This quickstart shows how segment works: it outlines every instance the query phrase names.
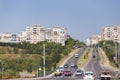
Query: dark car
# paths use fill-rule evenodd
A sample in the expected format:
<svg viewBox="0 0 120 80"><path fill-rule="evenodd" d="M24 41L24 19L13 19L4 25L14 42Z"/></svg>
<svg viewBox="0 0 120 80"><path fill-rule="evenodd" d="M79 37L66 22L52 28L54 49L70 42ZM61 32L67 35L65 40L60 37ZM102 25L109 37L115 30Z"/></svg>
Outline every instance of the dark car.
<svg viewBox="0 0 120 80"><path fill-rule="evenodd" d="M75 63L74 69L78 69L78 67Z"/></svg>
<svg viewBox="0 0 120 80"><path fill-rule="evenodd" d="M97 56L93 55L93 59L94 58Z"/></svg>
<svg viewBox="0 0 120 80"><path fill-rule="evenodd" d="M66 70L64 73L65 76L71 76L72 74L73 73L69 70Z"/></svg>
<svg viewBox="0 0 120 80"><path fill-rule="evenodd" d="M64 68L68 68L69 67L67 63L66 65L65 63Z"/></svg>
<svg viewBox="0 0 120 80"><path fill-rule="evenodd" d="M72 68L77 69L78 69L78 68L77 64L72 63L71 66Z"/></svg>

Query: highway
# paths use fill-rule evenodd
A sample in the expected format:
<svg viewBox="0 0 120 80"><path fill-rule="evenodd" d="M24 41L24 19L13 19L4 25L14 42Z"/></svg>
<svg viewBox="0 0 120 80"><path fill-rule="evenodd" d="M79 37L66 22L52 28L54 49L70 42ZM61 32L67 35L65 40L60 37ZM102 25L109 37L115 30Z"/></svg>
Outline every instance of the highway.
<svg viewBox="0 0 120 80"><path fill-rule="evenodd" d="M111 72L109 73L113 76L111 77L115 76L115 74L114 70L110 69L106 67L102 66L102 64L100 64L100 59L101 61L100 56L98 50L98 48L93 48L93 51L91 60L90 60L85 69L85 71L93 71L97 79L98 77L99 79L101 72L106 71ZM95 54L95 57L92 57L94 56Z"/></svg>
<svg viewBox="0 0 120 80"><path fill-rule="evenodd" d="M101 61L100 56L98 50L98 48L93 48L92 55L91 59L90 60L87 64L85 68L84 67L84 72L87 71L93 71L96 77L96 80L100 80L99 77L101 72L104 71L108 71L113 75L111 76L115 76L115 72L112 70L108 68L103 66L100 64L100 59ZM54 76L54 75L48 78L40 79L41 78L31 79L25 79L26 80L83 80L82 76L76 76L75 73L76 69L72 68L71 65L73 63L77 64L77 63L79 59L86 49L87 48L83 48L76 54L79 54L79 57L77 58L76 59L74 55L64 64L68 64L69 66L67 69L68 69L72 72L72 76L64 76L64 74L60 76ZM23 79L19 79L19 80L23 80ZM95 56L95 57L92 56L96 55ZM65 69L66 71L66 68L64 68ZM110 79L113 80L115 79Z"/></svg>

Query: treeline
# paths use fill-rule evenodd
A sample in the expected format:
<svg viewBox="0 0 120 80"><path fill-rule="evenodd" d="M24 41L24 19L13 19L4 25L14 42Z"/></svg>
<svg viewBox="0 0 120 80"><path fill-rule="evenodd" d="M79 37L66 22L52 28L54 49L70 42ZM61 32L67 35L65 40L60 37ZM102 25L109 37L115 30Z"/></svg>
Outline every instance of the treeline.
<svg viewBox="0 0 120 80"><path fill-rule="evenodd" d="M43 45L45 45L46 62L45 60L46 64L46 71L49 72L52 70L53 70L57 67L57 63L60 61L63 56L68 55L71 50L72 50L74 45L79 45L81 47L86 45L84 43L77 40L75 40L71 38L66 41L66 45L65 46L61 46L61 44L59 44L51 42L45 42L47 41L36 43L38 44L30 44L29 42L15 43L4 43L0 42L0 46L3 46L0 49L0 56L1 54L0 61L0 72L1 72L0 74L5 75L13 75L11 76L19 75L19 72L25 71L30 72L34 72L39 67L37 66L41 66L42 70L43 70ZM43 71L41 71L41 75L42 73ZM4 48L5 47L7 48Z"/></svg>
<svg viewBox="0 0 120 80"><path fill-rule="evenodd" d="M119 45L118 44L118 43L113 42L112 40L107 40L109 41L100 41L99 43L100 47L104 50L110 61L114 66L115 64L115 60L114 59L116 51L115 50L115 44Z"/></svg>

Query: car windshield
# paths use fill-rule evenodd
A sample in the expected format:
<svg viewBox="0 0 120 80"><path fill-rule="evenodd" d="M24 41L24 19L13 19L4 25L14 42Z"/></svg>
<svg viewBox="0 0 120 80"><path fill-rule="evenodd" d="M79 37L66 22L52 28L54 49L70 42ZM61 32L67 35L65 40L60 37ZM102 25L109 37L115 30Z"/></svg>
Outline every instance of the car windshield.
<svg viewBox="0 0 120 80"><path fill-rule="evenodd" d="M93 75L93 73L85 73L85 75Z"/></svg>
<svg viewBox="0 0 120 80"><path fill-rule="evenodd" d="M79 72L83 72L81 71L76 71Z"/></svg>

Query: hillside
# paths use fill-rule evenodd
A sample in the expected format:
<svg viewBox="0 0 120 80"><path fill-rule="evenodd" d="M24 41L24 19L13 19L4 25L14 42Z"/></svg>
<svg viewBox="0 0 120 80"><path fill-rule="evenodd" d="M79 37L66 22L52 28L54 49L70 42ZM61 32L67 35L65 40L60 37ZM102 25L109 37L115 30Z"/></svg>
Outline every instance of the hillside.
<svg viewBox="0 0 120 80"><path fill-rule="evenodd" d="M61 46L61 44L51 43L43 42L35 44L31 44L26 42L20 43L0 43L0 72L1 70L0 74L4 75L5 76L14 76L19 75L19 72L26 71L32 73L30 72L34 72L39 68L37 67L41 66L41 68L42 70L38 73L43 74L43 44L45 44L45 54L46 54L45 58L46 58L45 62L47 63L46 66L46 73L47 73L53 70L57 67L57 63L64 57L62 56L68 55L68 54L73 48L73 46L79 43L80 46L84 46L84 43L78 42L78 40L68 39L70 40L66 41L66 46Z"/></svg>

